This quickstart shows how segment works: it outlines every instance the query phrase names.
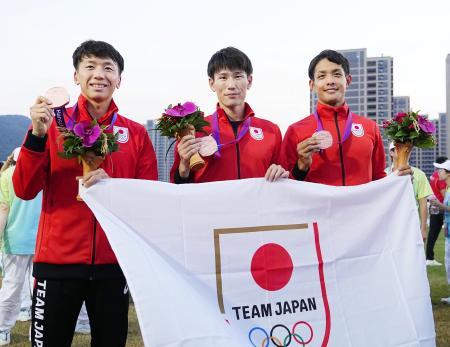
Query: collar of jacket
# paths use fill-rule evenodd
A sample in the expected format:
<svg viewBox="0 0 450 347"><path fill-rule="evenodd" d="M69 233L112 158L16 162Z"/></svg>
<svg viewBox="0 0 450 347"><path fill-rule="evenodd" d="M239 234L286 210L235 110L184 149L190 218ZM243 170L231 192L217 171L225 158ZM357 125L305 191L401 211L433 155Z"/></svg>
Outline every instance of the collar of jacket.
<svg viewBox="0 0 450 347"><path fill-rule="evenodd" d="M343 119L343 120L347 119L348 114L349 110L349 107L345 102L342 106L334 107L320 103L317 103L317 111L321 119L334 119L335 114L337 113L338 117L338 119Z"/></svg>
<svg viewBox="0 0 450 347"><path fill-rule="evenodd" d="M87 119L91 120L93 119L91 115L89 113L87 107L87 106L88 101L81 93L78 99L78 108L81 120L85 120ZM113 99L112 99L109 106L108 110L101 118L97 119L98 124L103 124L108 125L108 119L116 112L118 112L118 108L115 103Z"/></svg>
<svg viewBox="0 0 450 347"><path fill-rule="evenodd" d="M224 110L220 107L219 103L217 103L216 108L217 113L218 115L218 119L221 120L227 120L228 122L230 121ZM247 119L248 117L252 117L255 115L253 110L251 108L248 103L245 103L245 107L244 112L245 115L243 121Z"/></svg>

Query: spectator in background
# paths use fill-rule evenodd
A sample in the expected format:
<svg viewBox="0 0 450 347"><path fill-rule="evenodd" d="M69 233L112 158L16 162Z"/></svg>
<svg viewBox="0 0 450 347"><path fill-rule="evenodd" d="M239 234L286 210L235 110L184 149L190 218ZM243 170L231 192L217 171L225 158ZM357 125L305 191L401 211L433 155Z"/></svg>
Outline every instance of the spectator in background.
<svg viewBox="0 0 450 347"><path fill-rule="evenodd" d="M426 266L441 266L442 264L434 259L434 246L441 230L443 225L444 219L444 211L438 208L435 214L432 204L430 210L430 218L429 229L426 248ZM434 194L434 196L439 202L443 203L446 189L447 186L445 180L439 179L439 170L437 170L430 176L430 184ZM435 164L441 164L445 162L448 158L444 156L441 156L436 158Z"/></svg>
<svg viewBox="0 0 450 347"><path fill-rule="evenodd" d="M450 285L450 241L449 237L450 219L450 193L449 189L450 185L450 160L448 160L443 163L434 163L434 165L438 170L439 179L445 181L447 189L445 195L443 204L437 199L435 199L430 202L433 206L437 206L444 211L444 222L445 244L445 264L447 275L447 280ZM450 297L446 297L441 299L442 302L446 304L450 304Z"/></svg>
<svg viewBox="0 0 450 347"><path fill-rule="evenodd" d="M12 153L7 157L6 161L1 163L2 164L0 170L0 174L2 173L9 168L12 164L13 163L15 163L13 159L13 153Z"/></svg>
<svg viewBox="0 0 450 347"><path fill-rule="evenodd" d="M425 242L427 235L427 221L428 217L427 198L433 194L433 192L425 174L423 171L415 167L410 167L413 171L413 187L414 195L419 212L420 223L420 227L423 239ZM388 174L392 173L392 168L396 165L398 157L397 156L395 145L391 141L389 148L389 153L394 164L389 168L386 169L386 173Z"/></svg>
<svg viewBox="0 0 450 347"><path fill-rule="evenodd" d="M3 233L2 258L4 276L0 293L0 346L10 345L10 331L18 318L23 321L31 319L31 294L29 282L31 278L32 259L34 252L36 236L41 208L41 192L32 201L24 201L16 196L13 188L12 179L16 161L21 148L16 148L5 165L9 167L3 171L0 178L1 189L0 194L0 233ZM24 294L27 298L20 297ZM23 291L24 283L26 289Z"/></svg>

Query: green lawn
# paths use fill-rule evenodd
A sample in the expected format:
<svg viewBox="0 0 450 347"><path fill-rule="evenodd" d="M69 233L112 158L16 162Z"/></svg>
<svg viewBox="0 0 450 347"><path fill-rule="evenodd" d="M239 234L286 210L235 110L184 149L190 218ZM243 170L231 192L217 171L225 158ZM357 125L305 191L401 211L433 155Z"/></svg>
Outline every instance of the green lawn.
<svg viewBox="0 0 450 347"><path fill-rule="evenodd" d="M436 324L437 342L437 347L448 347L450 344L450 306L442 304L440 301L441 298L450 296L450 286L447 284L445 270L444 266L427 268L431 287L431 293L435 323ZM129 317L129 329L127 347L134 347L143 346L142 340L134 308L131 305ZM29 323L17 322L16 327L13 329L11 347L29 347L28 334ZM435 247L436 256L436 260L442 263L444 262L444 239L441 235ZM77 347L86 347L90 346L90 340L89 336L75 335L72 346Z"/></svg>
<svg viewBox="0 0 450 347"><path fill-rule="evenodd" d="M450 306L441 303L441 297L450 297L450 287L447 283L447 279L444 266L428 267L428 277L430 282L432 303L437 337L437 347L448 347L450 344ZM439 239L435 246L435 259L444 264L444 241L443 232L441 232Z"/></svg>

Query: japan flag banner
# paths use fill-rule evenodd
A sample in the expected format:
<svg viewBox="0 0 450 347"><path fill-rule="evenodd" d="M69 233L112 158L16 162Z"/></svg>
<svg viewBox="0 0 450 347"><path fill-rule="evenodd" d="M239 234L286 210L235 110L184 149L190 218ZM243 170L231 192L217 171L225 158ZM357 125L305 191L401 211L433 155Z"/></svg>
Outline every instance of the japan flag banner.
<svg viewBox="0 0 450 347"><path fill-rule="evenodd" d="M330 313L326 291L318 227L317 223L300 224L220 229L214 230L217 294L220 311L228 317L231 325L245 323L250 346L296 346L319 346L326 345L330 335Z"/></svg>
<svg viewBox="0 0 450 347"><path fill-rule="evenodd" d="M337 187L288 180L272 183L257 179L181 185L135 180L113 179L105 180L81 192L83 198L96 215L120 263L133 297L145 346L178 347L191 347L361 346L436 347L432 309L419 220L410 178L392 176L361 186Z"/></svg>

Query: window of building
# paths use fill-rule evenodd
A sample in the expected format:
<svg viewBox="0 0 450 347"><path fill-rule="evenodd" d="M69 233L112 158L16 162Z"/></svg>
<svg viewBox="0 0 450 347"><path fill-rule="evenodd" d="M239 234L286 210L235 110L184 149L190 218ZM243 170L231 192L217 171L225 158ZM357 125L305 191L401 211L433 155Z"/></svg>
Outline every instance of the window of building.
<svg viewBox="0 0 450 347"><path fill-rule="evenodd" d="M376 80L376 76L372 75L371 75L367 77L367 80L370 81L375 81Z"/></svg>
<svg viewBox="0 0 450 347"><path fill-rule="evenodd" d="M357 97L359 93L358 92L357 90L347 90L346 95L348 97Z"/></svg>

